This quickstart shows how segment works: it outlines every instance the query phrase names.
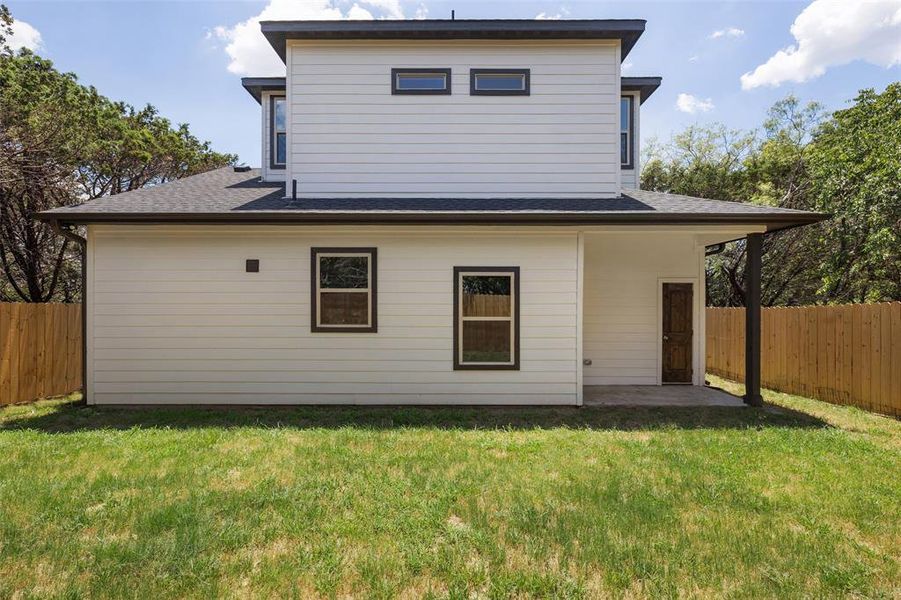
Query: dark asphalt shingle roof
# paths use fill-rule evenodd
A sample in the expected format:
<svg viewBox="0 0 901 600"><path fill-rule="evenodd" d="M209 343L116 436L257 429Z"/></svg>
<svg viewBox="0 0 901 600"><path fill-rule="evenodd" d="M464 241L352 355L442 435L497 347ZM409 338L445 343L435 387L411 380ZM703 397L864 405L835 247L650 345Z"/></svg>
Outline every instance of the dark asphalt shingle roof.
<svg viewBox="0 0 901 600"><path fill-rule="evenodd" d="M501 198L481 199L459 198L285 198L283 183L261 182L259 169L236 173L232 168L222 168L165 184L101 198L83 204L42 212L38 218L69 223L88 222L171 222L175 221L244 222L284 221L303 222L421 222L466 223L480 222L585 223L621 222L626 223L759 223L775 229L822 220L825 216L814 213L640 190L626 190L621 196L604 198Z"/></svg>

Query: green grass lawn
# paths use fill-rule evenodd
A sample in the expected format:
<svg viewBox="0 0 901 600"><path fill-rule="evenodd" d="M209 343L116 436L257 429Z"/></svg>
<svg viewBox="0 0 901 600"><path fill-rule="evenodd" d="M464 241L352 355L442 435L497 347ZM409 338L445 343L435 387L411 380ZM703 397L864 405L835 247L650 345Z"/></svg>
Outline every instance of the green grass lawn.
<svg viewBox="0 0 901 600"><path fill-rule="evenodd" d="M892 598L901 593L901 422L851 409L780 394L767 394L768 408L603 408L581 409L456 408L94 409L66 400L0 409L0 597L395 597L599 597L813 597L853 595Z"/></svg>

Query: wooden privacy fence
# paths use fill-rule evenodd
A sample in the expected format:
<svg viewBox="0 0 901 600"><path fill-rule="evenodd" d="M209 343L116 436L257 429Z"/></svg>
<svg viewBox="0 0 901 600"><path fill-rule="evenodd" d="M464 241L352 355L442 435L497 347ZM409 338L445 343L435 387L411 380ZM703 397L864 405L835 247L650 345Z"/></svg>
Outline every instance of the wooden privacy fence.
<svg viewBox="0 0 901 600"><path fill-rule="evenodd" d="M770 389L815 398L832 403L853 405L868 410L901 417L901 302L876 304L767 308L762 310L761 353L761 384ZM745 320L743 308L708 308L706 314L706 366L708 372L737 381L744 381Z"/></svg>
<svg viewBox="0 0 901 600"><path fill-rule="evenodd" d="M0 303L0 405L33 400L41 397L66 394L82 387L82 332L80 304L60 304Z"/></svg>

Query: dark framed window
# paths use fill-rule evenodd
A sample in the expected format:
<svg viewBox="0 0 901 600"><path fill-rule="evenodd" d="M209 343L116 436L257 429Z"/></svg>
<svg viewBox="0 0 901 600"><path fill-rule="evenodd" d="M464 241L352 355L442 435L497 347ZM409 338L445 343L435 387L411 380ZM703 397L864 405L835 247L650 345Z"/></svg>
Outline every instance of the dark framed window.
<svg viewBox="0 0 901 600"><path fill-rule="evenodd" d="M515 95L530 95L530 69L470 69L470 95L502 95L506 96Z"/></svg>
<svg viewBox="0 0 901 600"><path fill-rule="evenodd" d="M373 248L311 248L311 330L315 332L377 332L377 250Z"/></svg>
<svg viewBox="0 0 901 600"><path fill-rule="evenodd" d="M275 169L284 169L286 165L287 147L286 118L286 98L283 96L270 96L270 168Z"/></svg>
<svg viewBox="0 0 901 600"><path fill-rule="evenodd" d="M393 95L451 95L451 69L447 68L392 68L391 73L391 89Z"/></svg>
<svg viewBox="0 0 901 600"><path fill-rule="evenodd" d="M626 169L634 169L634 127L633 120L634 96L622 96L620 104L620 146L621 168Z"/></svg>
<svg viewBox="0 0 901 600"><path fill-rule="evenodd" d="M454 370L518 370L520 341L519 320L519 267L454 267Z"/></svg>

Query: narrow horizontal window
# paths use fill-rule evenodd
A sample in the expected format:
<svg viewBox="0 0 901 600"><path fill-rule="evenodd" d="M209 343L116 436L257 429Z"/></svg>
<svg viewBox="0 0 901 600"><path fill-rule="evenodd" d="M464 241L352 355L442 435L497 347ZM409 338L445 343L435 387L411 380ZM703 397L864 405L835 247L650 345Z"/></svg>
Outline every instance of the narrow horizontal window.
<svg viewBox="0 0 901 600"><path fill-rule="evenodd" d="M620 142L621 168L628 169L634 168L633 155L633 142L634 138L633 115L633 106L634 98L631 96L622 96L620 107Z"/></svg>
<svg viewBox="0 0 901 600"><path fill-rule="evenodd" d="M451 94L451 70L446 68L426 69L403 69L397 68L391 70L392 84L392 94L417 94L424 95Z"/></svg>
<svg viewBox="0 0 901 600"><path fill-rule="evenodd" d="M376 248L313 248L311 269L312 277L312 331L351 332L376 332Z"/></svg>
<svg viewBox="0 0 901 600"><path fill-rule="evenodd" d="M458 370L469 369L519 369L519 267L455 267L454 272L454 308L455 312L454 333L454 368Z"/></svg>
<svg viewBox="0 0 901 600"><path fill-rule="evenodd" d="M286 162L287 146L286 113L286 98L278 96L270 96L270 167L274 169L281 169L285 168Z"/></svg>
<svg viewBox="0 0 901 600"><path fill-rule="evenodd" d="M530 95L530 69L470 69L470 95Z"/></svg>

